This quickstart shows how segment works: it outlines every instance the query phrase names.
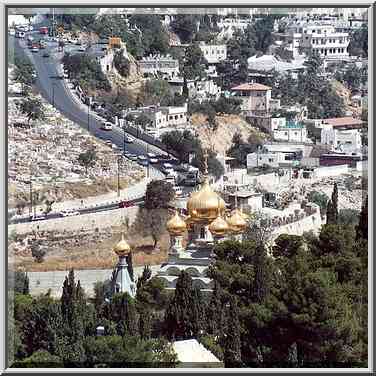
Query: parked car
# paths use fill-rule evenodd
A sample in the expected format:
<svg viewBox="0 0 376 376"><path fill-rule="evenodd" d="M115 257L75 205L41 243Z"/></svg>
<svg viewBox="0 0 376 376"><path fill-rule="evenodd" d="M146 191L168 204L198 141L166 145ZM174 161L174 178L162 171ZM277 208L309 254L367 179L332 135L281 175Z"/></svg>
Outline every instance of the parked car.
<svg viewBox="0 0 376 376"><path fill-rule="evenodd" d="M102 129L107 130L112 130L113 125L111 124L113 123L108 122L104 122L106 123L102 124Z"/></svg>
<svg viewBox="0 0 376 376"><path fill-rule="evenodd" d="M49 58L50 56L51 55L47 52L45 52L42 56L45 58Z"/></svg>
<svg viewBox="0 0 376 376"><path fill-rule="evenodd" d="M39 52L39 48L37 47L32 47L31 51L34 53L35 53Z"/></svg>
<svg viewBox="0 0 376 376"><path fill-rule="evenodd" d="M152 164L156 164L160 162L159 161L157 158L149 158L149 162Z"/></svg>
<svg viewBox="0 0 376 376"><path fill-rule="evenodd" d="M72 209L68 209L61 211L60 214L63 218L64 217L75 216L80 214L79 212Z"/></svg>
<svg viewBox="0 0 376 376"><path fill-rule="evenodd" d="M147 160L139 160L139 164L146 167L149 165L149 161Z"/></svg>
<svg viewBox="0 0 376 376"><path fill-rule="evenodd" d="M143 160L147 160L147 157L143 155L139 155L138 158L138 160L143 161Z"/></svg>
<svg viewBox="0 0 376 376"><path fill-rule="evenodd" d="M130 154L129 157L129 159L133 161L137 161L138 160L138 156L133 154Z"/></svg>
<svg viewBox="0 0 376 376"><path fill-rule="evenodd" d="M133 139L131 137L127 136L125 139L125 142L128 143L133 143Z"/></svg>

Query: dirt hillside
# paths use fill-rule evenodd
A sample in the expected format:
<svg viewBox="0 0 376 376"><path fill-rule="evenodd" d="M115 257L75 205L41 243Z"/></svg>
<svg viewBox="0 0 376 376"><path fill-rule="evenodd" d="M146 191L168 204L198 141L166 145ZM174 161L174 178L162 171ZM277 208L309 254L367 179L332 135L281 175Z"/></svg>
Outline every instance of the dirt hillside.
<svg viewBox="0 0 376 376"><path fill-rule="evenodd" d="M204 147L208 148L222 155L231 147L234 134L238 132L242 135L244 141L246 141L250 135L254 135L264 139L267 138L267 135L254 128L243 119L237 115L225 115L217 116L216 119L218 123L218 127L216 131L212 132L207 126L206 116L200 113L192 114L191 122L197 133Z"/></svg>

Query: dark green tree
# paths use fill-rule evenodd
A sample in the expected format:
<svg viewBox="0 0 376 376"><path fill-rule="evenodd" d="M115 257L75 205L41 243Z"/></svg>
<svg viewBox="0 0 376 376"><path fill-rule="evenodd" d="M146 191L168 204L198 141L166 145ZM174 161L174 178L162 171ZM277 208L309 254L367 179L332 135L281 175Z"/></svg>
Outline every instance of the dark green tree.
<svg viewBox="0 0 376 376"><path fill-rule="evenodd" d="M192 278L184 271L182 271L177 281L176 286L175 293L166 311L165 322L166 333L170 339L187 339L197 337L202 326L202 323L197 321L198 319L197 314L200 310L199 306L200 302L197 299L197 295L192 285Z"/></svg>
<svg viewBox="0 0 376 376"><path fill-rule="evenodd" d="M338 223L338 190L337 183L334 183L332 195L331 200L333 204L333 210L335 217L335 223Z"/></svg>
<svg viewBox="0 0 376 376"><path fill-rule="evenodd" d="M28 125L30 125L30 121L40 120L44 119L45 116L44 107L40 99L38 98L28 98L24 100L23 100L20 105L20 109L23 114L25 114L28 120Z"/></svg>
<svg viewBox="0 0 376 376"><path fill-rule="evenodd" d="M94 167L97 159L97 156L95 150L91 149L90 149L85 152L79 154L78 158L78 162L85 168L86 174L88 170L88 168Z"/></svg>
<svg viewBox="0 0 376 376"><path fill-rule="evenodd" d="M333 206L332 200L329 200L327 204L326 213L326 223L329 224L336 224L336 215L334 205Z"/></svg>
<svg viewBox="0 0 376 376"><path fill-rule="evenodd" d="M241 365L241 328L239 320L239 310L237 304L236 298L232 297L230 298L229 307L227 313L227 325L225 333L224 346L224 362L226 368L239 368Z"/></svg>
<svg viewBox="0 0 376 376"><path fill-rule="evenodd" d="M206 75L205 70L207 62L204 56L202 51L197 43L194 43L186 48L184 60L183 71L183 76L190 80L199 80L203 79Z"/></svg>
<svg viewBox="0 0 376 376"><path fill-rule="evenodd" d="M364 204L362 205L362 209L359 216L359 223L356 229L356 238L357 240L361 239L368 240L368 196L367 194Z"/></svg>
<svg viewBox="0 0 376 376"><path fill-rule="evenodd" d="M145 196L145 208L149 210L156 209L167 208L170 202L174 199L175 193L171 184L163 180L152 180L147 186Z"/></svg>

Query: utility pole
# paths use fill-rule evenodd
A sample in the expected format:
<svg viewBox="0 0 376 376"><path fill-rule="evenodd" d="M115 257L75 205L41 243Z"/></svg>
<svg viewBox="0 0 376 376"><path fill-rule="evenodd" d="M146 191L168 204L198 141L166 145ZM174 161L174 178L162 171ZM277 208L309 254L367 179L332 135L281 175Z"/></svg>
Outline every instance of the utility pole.
<svg viewBox="0 0 376 376"><path fill-rule="evenodd" d="M118 197L120 197L120 160L121 156L118 156L117 161L117 189Z"/></svg>
<svg viewBox="0 0 376 376"><path fill-rule="evenodd" d="M32 184L31 175L30 178L30 205L29 212L31 218L32 215L33 203L33 199Z"/></svg>
<svg viewBox="0 0 376 376"><path fill-rule="evenodd" d="M150 162L148 158L147 169L147 178L149 178L149 172ZM147 155L149 151L149 146L148 145L150 144L146 144L147 146Z"/></svg>
<svg viewBox="0 0 376 376"><path fill-rule="evenodd" d="M89 97L88 109L88 113L87 124L88 131L90 131L90 110L91 98Z"/></svg>
<svg viewBox="0 0 376 376"><path fill-rule="evenodd" d="M125 122L124 120L123 127L123 154L125 153L126 145L126 141L125 126Z"/></svg>

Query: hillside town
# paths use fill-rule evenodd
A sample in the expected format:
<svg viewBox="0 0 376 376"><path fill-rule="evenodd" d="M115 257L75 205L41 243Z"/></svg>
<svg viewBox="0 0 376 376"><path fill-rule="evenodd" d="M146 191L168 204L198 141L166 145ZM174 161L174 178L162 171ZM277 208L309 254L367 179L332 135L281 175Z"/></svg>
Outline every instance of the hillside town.
<svg viewBox="0 0 376 376"><path fill-rule="evenodd" d="M15 291L9 322L13 346L9 356L15 367L95 367L298 368L367 367L367 319L368 183L368 10L364 8L217 8L197 10L164 8L42 8L37 13L20 15L16 8L8 14L8 42L14 51L8 54L8 278Z"/></svg>

